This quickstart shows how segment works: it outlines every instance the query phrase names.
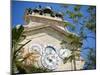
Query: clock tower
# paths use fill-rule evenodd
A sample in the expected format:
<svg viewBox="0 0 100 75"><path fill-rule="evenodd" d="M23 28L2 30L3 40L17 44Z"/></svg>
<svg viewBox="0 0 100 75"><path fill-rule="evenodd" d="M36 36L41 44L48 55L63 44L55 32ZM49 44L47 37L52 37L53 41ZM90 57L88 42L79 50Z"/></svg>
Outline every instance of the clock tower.
<svg viewBox="0 0 100 75"><path fill-rule="evenodd" d="M69 45L68 45L71 41L72 40L67 37L70 35L76 35L74 36L78 37L77 35L68 31L66 27L65 29L64 23L68 21L64 21L63 14L60 12L56 12L49 6L48 6L44 8L39 7L34 9L29 8L25 10L24 21L25 19L25 25L23 25L24 27L24 32L23 34L27 37L19 43L21 44L21 45L25 43L30 40L32 41L30 42L23 47L23 56L24 58L25 54L29 53L33 53L33 56L29 58L31 58L31 60L29 59L28 58L25 62L27 65L35 63L34 64L38 67L44 67L54 71L72 70L74 70L74 65L69 61L65 63L63 63L63 60L66 58L70 57L72 55L72 51L71 48L73 48ZM77 57L75 57L76 61L75 59L76 65L76 69L79 70L83 68L84 62L81 56ZM61 44L63 40L64 41L68 44ZM80 48L77 48L79 53L80 55ZM30 61L33 60L34 57L35 59L35 61Z"/></svg>

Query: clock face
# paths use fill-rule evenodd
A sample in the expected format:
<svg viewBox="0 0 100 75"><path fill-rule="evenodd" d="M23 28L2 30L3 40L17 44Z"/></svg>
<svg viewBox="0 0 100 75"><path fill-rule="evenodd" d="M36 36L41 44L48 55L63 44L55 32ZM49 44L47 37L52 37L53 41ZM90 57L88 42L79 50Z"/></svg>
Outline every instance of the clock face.
<svg viewBox="0 0 100 75"><path fill-rule="evenodd" d="M35 54L33 56L35 60L36 66L40 67L41 65L41 60L40 62L42 55L42 49L41 45L37 44L31 44L29 47L29 52ZM32 61L32 63L33 63L33 62Z"/></svg>
<svg viewBox="0 0 100 75"><path fill-rule="evenodd" d="M42 57L42 62L43 66L47 68L52 70L57 68L57 67L59 63L57 62L59 62L59 58L56 52L55 48L54 48L51 46L47 46L45 49L44 53Z"/></svg>
<svg viewBox="0 0 100 75"><path fill-rule="evenodd" d="M39 66L47 68L51 70L55 70L62 61L62 59L66 58L64 57L69 57L71 55L71 51L67 49L61 49L59 50L55 47L51 45L46 45L45 47L38 44L32 44L29 48L30 53L31 52L35 52L34 51L39 53L40 57L37 63L38 63ZM42 47L43 47L43 48L42 49Z"/></svg>
<svg viewBox="0 0 100 75"><path fill-rule="evenodd" d="M29 51L32 52L38 52L41 56L42 54L42 49L40 45L38 44L33 44L29 47Z"/></svg>
<svg viewBox="0 0 100 75"><path fill-rule="evenodd" d="M58 55L59 53L59 55L63 60L65 57L69 57L71 55L71 51L68 49L60 49Z"/></svg>

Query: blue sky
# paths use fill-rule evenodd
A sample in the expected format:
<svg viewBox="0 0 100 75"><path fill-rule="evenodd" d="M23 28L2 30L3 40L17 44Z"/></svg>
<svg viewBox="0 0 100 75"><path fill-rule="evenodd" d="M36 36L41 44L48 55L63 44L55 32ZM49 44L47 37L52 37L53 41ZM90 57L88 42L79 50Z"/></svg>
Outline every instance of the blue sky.
<svg viewBox="0 0 100 75"><path fill-rule="evenodd" d="M39 6L40 5L43 7L47 6L51 6L53 9L53 10L57 11L61 11L63 10L58 8L62 8L60 6L60 4L58 4L52 3L54 4L50 3L46 3L34 2L27 2L23 1L25 2L21 1L13 1L12 4L12 25L20 24L24 24L24 19L23 18L25 9L28 8L35 8Z"/></svg>
<svg viewBox="0 0 100 75"><path fill-rule="evenodd" d="M23 25L25 23L23 18L25 9L28 8L35 8L39 6L40 5L43 7L47 6L51 6L54 11L60 12L64 12L65 13L67 8L64 8L60 5L62 4L52 3L45 3L41 2L43 3L39 2L29 2L25 1L27 2L23 1L12 1L12 3L11 10L12 8L11 14L12 22L12 26L16 26L18 24L22 24ZM95 44L95 40L90 38L88 38L86 42L85 40L84 43L83 47L88 47L86 46L93 47L94 49L96 42ZM88 16L88 12L87 14L86 9L89 7L87 5L83 5L81 11L82 12L84 16ZM65 18L64 19L68 21L73 24L74 24L71 19L69 19L67 15L63 17ZM80 26L79 25L75 26L77 27L76 33L80 32L79 31ZM72 10L72 7L75 6L70 4L69 6L71 6L67 9ZM83 50L83 53L87 53L88 51L89 50L85 50L84 52ZM94 34L90 34L90 36L94 36ZM83 56L85 57L84 54ZM87 32L89 32L88 30Z"/></svg>
<svg viewBox="0 0 100 75"><path fill-rule="evenodd" d="M65 13L66 12L66 8L62 8L61 5L62 4L53 3L49 3L39 2L35 2L21 1L12 1L12 25L20 24L24 24L24 19L23 18L25 9L28 8L35 8L39 6L40 5L43 7L47 6L51 6L54 11L60 12L64 12ZM84 6L83 10L82 8L82 13L83 13L87 16L88 15L84 10L84 8L87 8L87 6ZM70 21L72 20L70 19L65 16L64 15L65 20ZM70 8L68 9L72 10L72 7L75 5L70 5Z"/></svg>

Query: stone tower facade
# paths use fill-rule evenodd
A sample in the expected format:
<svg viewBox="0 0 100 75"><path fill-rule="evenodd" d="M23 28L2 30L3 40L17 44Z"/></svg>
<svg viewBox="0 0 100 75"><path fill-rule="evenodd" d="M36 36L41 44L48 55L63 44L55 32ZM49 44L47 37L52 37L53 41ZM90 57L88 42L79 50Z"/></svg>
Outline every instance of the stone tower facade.
<svg viewBox="0 0 100 75"><path fill-rule="evenodd" d="M70 70L74 70L74 64L71 63L73 62L68 61L67 63L63 63L64 58L70 57L72 53L71 49L72 47L70 45L66 44L61 44L63 40L64 41L67 43L70 43L71 40L66 36L71 35L77 35L73 33L72 33L67 30L68 29L64 27L64 22L68 22L66 21L64 21L63 16L61 12L56 12L50 7L48 6L44 8L38 7L40 8L30 9L32 8L26 9L24 19L26 23L27 24L22 26L24 26L24 34L26 37L24 40L19 43L20 44L22 45L23 44L30 40L31 40L28 44L24 46L22 50L23 50L22 56L24 57L25 56L29 53L33 53L33 55L26 60L25 63L28 65L33 64L34 62L35 66L40 67L44 67L54 71L59 71ZM75 61L76 63L76 69L79 70L83 68L84 63L83 59L79 56L80 57L77 57ZM79 51L79 55L80 53L80 49L78 49Z"/></svg>

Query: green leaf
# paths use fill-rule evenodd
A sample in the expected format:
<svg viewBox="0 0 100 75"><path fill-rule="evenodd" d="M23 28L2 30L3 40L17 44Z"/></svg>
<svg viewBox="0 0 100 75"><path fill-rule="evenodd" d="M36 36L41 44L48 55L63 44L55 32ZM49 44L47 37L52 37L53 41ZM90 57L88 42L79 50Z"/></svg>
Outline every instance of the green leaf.
<svg viewBox="0 0 100 75"><path fill-rule="evenodd" d="M83 14L80 12L79 12L75 15L79 18L83 17Z"/></svg>
<svg viewBox="0 0 100 75"><path fill-rule="evenodd" d="M68 26L73 30L75 30L75 26L72 24L68 22L64 22L64 25L65 27Z"/></svg>
<svg viewBox="0 0 100 75"><path fill-rule="evenodd" d="M80 5L75 5L74 7L74 11L80 11L81 7Z"/></svg>
<svg viewBox="0 0 100 75"><path fill-rule="evenodd" d="M20 38L23 32L24 28L22 25L17 29L15 26L12 30L12 40L19 41Z"/></svg>

